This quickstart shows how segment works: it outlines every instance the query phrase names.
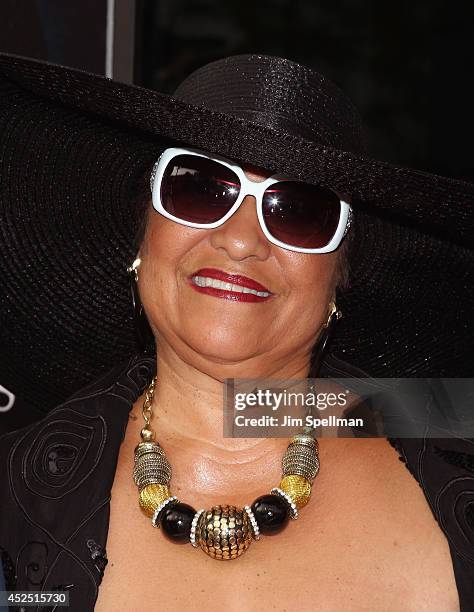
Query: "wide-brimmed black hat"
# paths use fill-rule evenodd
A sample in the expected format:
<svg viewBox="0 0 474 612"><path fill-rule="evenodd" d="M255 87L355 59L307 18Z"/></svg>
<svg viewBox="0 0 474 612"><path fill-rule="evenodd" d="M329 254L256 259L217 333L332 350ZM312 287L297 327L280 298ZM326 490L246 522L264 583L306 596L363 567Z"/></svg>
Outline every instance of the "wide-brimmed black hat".
<svg viewBox="0 0 474 612"><path fill-rule="evenodd" d="M354 217L350 247L350 287L337 298L342 314L328 351L374 376L473 376L473 360L473 184L385 163L370 158L359 113L339 88L314 70L285 59L254 54L233 56L206 65L189 76L171 96L77 70L0 53L0 272L1 276L0 383L27 402L45 411L137 350L127 268L136 256L135 236L144 211L136 205L137 184L165 147L179 143L338 190L352 202Z"/></svg>

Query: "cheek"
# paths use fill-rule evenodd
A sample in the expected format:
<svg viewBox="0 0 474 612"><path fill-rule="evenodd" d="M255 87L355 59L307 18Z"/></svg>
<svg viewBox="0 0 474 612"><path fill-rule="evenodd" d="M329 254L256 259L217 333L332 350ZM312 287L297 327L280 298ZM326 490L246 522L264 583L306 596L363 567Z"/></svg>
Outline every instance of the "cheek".
<svg viewBox="0 0 474 612"><path fill-rule="evenodd" d="M176 279L183 264L198 242L202 239L204 230L198 230L184 226L152 212L149 217L147 228L140 251L142 262L141 266L149 269L149 277L167 279L167 283Z"/></svg>
<svg viewBox="0 0 474 612"><path fill-rule="evenodd" d="M157 312L168 311L164 307L175 300L179 270L179 263L192 246L192 238L186 228L165 218L151 215L140 251L141 261L139 272L139 287L145 309L154 320Z"/></svg>
<svg viewBox="0 0 474 612"><path fill-rule="evenodd" d="M178 239L178 233L182 239L183 228L171 221L156 215L150 215L141 250L142 261L149 265L158 261L165 262L168 260L172 261L178 253L180 245L182 241Z"/></svg>
<svg viewBox="0 0 474 612"><path fill-rule="evenodd" d="M313 296L322 295L326 295L334 289L336 277L337 265L337 256L334 252L325 254L290 254L287 263L281 266L286 269L287 277L292 290L301 295Z"/></svg>
<svg viewBox="0 0 474 612"><path fill-rule="evenodd" d="M286 266L288 282L292 298L289 303L296 322L301 328L310 327L314 332L326 319L329 303L334 296L336 280L337 260L335 253L325 254L296 254L296 257L291 257L291 265Z"/></svg>

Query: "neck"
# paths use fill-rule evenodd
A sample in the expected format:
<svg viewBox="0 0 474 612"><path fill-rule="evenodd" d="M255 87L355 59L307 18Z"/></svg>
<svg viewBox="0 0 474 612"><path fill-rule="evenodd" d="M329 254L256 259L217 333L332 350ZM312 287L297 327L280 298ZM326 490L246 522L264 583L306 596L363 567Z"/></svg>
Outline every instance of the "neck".
<svg viewBox="0 0 474 612"><path fill-rule="evenodd" d="M211 503L249 503L245 500L268 491L274 486L278 486L281 475L281 459L289 441L288 438L223 438L223 387L225 378L252 378L251 372L240 368L232 373L231 368L219 366L206 368L207 372L188 364L171 351L160 348L157 357L157 381L155 389L151 426L155 433L157 441L164 449L173 468L172 489L179 496L179 489L183 488L187 503L193 503L192 498L194 493L198 504L206 500ZM144 394L134 404L126 434L132 448L140 441L140 430L144 424L142 414ZM265 377L282 378L305 378L308 373L308 364L294 362L283 368L276 368L272 371L265 371Z"/></svg>

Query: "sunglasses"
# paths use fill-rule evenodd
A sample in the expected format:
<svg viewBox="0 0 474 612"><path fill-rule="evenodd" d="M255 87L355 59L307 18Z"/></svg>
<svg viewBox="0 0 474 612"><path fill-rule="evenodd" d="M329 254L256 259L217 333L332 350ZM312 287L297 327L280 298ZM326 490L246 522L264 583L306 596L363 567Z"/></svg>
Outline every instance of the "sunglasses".
<svg viewBox="0 0 474 612"><path fill-rule="evenodd" d="M189 227L212 229L224 224L238 209L247 194L256 198L257 215L263 233L270 242L288 250L307 253L325 253L336 249L349 229L352 218L352 210L349 204L343 201L336 192L324 187L277 175L268 178L261 182L250 181L240 166L231 161L216 155L211 156L202 151L186 148L167 148L154 165L150 181L154 209L167 218Z"/></svg>

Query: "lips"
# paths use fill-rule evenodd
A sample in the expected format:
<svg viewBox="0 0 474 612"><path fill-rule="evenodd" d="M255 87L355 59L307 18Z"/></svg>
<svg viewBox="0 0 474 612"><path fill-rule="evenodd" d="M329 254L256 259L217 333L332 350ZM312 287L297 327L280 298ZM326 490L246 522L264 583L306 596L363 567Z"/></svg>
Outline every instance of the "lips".
<svg viewBox="0 0 474 612"><path fill-rule="evenodd" d="M262 292L262 290L271 294L272 292L264 286L253 279L240 275L229 274L217 269L211 268L202 268L190 275L188 280L190 280L195 276L203 276L215 279L224 282L233 284Z"/></svg>

